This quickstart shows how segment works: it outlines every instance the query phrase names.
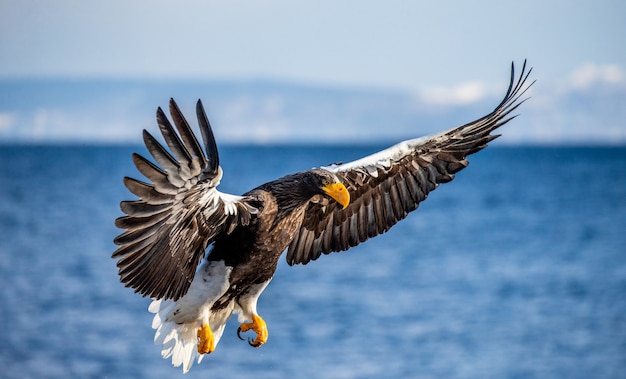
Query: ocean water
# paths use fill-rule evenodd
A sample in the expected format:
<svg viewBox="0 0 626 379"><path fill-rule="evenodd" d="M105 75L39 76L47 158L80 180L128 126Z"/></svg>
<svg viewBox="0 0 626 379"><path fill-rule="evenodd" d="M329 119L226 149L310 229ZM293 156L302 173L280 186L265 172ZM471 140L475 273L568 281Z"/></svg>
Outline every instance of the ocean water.
<svg viewBox="0 0 626 379"><path fill-rule="evenodd" d="M452 182L441 186L410 216L387 233L346 252L325 256L306 266L289 267L282 259L275 277L259 301L259 311L269 325L268 344L257 350L236 338L236 319L230 322L215 353L193 368L186 378L562 378L626 378L626 148L492 147L472 156L470 166ZM26 147L0 146L0 378L138 378L183 377L182 372L160 357L159 348L153 345L149 301L118 283L112 239L119 233L112 221L120 215L118 201L133 198L121 184L123 175L138 176L129 155L140 147ZM220 190L239 194L260 183L291 172L337 161L348 161L375 151L377 147L317 146L291 147L224 146L220 151L225 174Z"/></svg>

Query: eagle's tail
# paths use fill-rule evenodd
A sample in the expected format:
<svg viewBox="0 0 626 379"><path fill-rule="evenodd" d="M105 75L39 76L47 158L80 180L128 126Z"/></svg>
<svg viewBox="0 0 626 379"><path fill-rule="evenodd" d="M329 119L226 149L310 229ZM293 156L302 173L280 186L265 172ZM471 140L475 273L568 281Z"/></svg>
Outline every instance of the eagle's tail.
<svg viewBox="0 0 626 379"><path fill-rule="evenodd" d="M200 363L205 354L198 353L199 333L203 326L202 319L194 319L190 321L182 322L176 317L177 302L170 300L155 300L150 305L148 309L150 312L155 314L152 323L152 328L156 330L154 340L155 344L162 346L161 354L164 359L171 358L173 366L178 367L182 365L184 374L188 372L193 364L194 360ZM206 317L209 321L209 325L212 331L213 337L213 348L217 345L223 333L226 322L231 313L229 311L228 315L211 315Z"/></svg>

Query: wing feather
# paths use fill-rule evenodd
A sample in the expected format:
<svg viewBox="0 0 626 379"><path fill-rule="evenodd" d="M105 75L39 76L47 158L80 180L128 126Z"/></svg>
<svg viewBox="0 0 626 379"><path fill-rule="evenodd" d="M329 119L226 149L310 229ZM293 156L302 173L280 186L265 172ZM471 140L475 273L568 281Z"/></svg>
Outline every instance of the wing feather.
<svg viewBox="0 0 626 379"><path fill-rule="evenodd" d="M213 134L202 109L203 119L198 121L207 150L206 156L195 136L175 102L171 98L170 109L176 130L159 107L157 111L157 122L166 144L171 153L148 132L144 130L143 135L147 149L159 166L138 154L133 154L132 158L139 172L149 179L150 183L126 177L123 184L140 199L132 201L122 201L119 206L126 215L115 220L116 226L125 230L113 240L119 247L111 257L118 259L117 264L121 282L143 295L158 299L178 299L186 293L192 281L199 262L209 244L221 233L229 233L237 225L247 225L256 211L247 198L220 193L217 189L222 173ZM196 109L202 108L199 101Z"/></svg>
<svg viewBox="0 0 626 379"><path fill-rule="evenodd" d="M204 169L207 165L207 159L195 135L192 131L190 126L183 115L178 106L171 98L170 100L169 107L172 118L177 129L181 139L184 143L189 154L198 159L198 168ZM208 155L217 154L217 148L214 142L211 150L207 149ZM203 138L206 133L202 130L207 126L200 123L199 124ZM196 107L201 107L202 105L199 100Z"/></svg>
<svg viewBox="0 0 626 379"><path fill-rule="evenodd" d="M524 61L520 75L516 77L514 64L511 65L511 77L506 94L497 107L489 114L472 122L432 136L405 141L367 157L349 163L322 167L333 172L343 181L350 193L351 203L346 209L341 209L333 203L323 207L315 203L308 208L300 231L288 249L287 260L289 264L306 264L324 254L346 250L368 239L385 232L415 209L427 198L428 194L441 184L453 180L456 173L468 166L467 157L487 146L489 142L498 137L492 132L517 116L510 116L525 100L522 96L534 82L527 83L532 69L527 69Z"/></svg>
<svg viewBox="0 0 626 379"><path fill-rule="evenodd" d="M152 181L155 190L164 195L172 195L178 193L178 187L168 181L167 173L139 154L133 153L132 159L139 172Z"/></svg>
<svg viewBox="0 0 626 379"><path fill-rule="evenodd" d="M149 217L141 218L129 216L121 217L115 220L115 226L121 229L125 229L129 231L140 229L156 224L165 219L169 216L169 212L165 211Z"/></svg>
<svg viewBox="0 0 626 379"><path fill-rule="evenodd" d="M160 106L157 110L157 123L162 134L169 148L177 159L182 165L189 165L192 159L191 154L187 149L167 118ZM197 171L193 176L198 175ZM189 148L193 150L193 147Z"/></svg>
<svg viewBox="0 0 626 379"><path fill-rule="evenodd" d="M135 195L140 198L153 204L158 204L171 203L172 201L171 196L164 194L160 192L155 189L154 185L149 184L129 177L124 177L123 181L128 190Z"/></svg>
<svg viewBox="0 0 626 379"><path fill-rule="evenodd" d="M148 150L153 157L164 170L167 173L168 179L171 183L178 187L182 186L182 180L178 176L181 167L174 157L168 153L165 149L148 131L144 130L143 133L144 142ZM176 181L172 183L172 178Z"/></svg>
<svg viewBox="0 0 626 379"><path fill-rule="evenodd" d="M120 206L121 210L128 215L137 218L147 218L171 208L171 204L166 203L162 204L151 204L141 200L139 201L121 201Z"/></svg>

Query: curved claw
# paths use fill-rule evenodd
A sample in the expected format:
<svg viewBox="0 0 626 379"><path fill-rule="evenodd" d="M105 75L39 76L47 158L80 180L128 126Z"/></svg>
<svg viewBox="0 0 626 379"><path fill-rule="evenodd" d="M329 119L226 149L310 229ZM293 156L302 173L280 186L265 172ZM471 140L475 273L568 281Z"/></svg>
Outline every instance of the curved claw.
<svg viewBox="0 0 626 379"><path fill-rule="evenodd" d="M267 340L268 336L267 328L265 323L261 317L257 315L252 315L252 323L243 323L238 327L237 331L237 335L239 339L244 340L241 335L242 332L246 332L251 330L256 333L256 339L250 338L247 341L250 346L257 348L264 344Z"/></svg>
<svg viewBox="0 0 626 379"><path fill-rule="evenodd" d="M242 338L240 334L242 331L241 325L239 328L238 326L237 333L237 337L241 340L243 341L244 340L243 336Z"/></svg>
<svg viewBox="0 0 626 379"><path fill-rule="evenodd" d="M261 342L257 342L251 338L249 338L247 342L248 342L249 345L256 348L260 347L263 343Z"/></svg>

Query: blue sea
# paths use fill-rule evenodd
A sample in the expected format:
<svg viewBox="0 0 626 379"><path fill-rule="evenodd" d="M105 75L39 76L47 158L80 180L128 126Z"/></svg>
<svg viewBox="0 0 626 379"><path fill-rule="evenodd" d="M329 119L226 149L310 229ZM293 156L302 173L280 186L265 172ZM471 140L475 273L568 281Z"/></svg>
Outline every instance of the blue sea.
<svg viewBox="0 0 626 379"><path fill-rule="evenodd" d="M289 267L282 259L275 277L259 301L258 309L270 328L268 344L255 350L236 337L237 320L231 320L215 353L193 368L187 378L626 378L626 148L499 147L497 142L470 158L470 166L453 181L440 187L413 213L389 232L346 252L325 256L305 266ZM115 248L112 240L119 232L112 223L120 215L119 201L133 198L122 185L123 175L139 177L129 158L133 151L145 152L144 148L125 146L0 146L0 378L183 378L182 371L160 357L160 348L154 345L147 299L120 285L114 260L109 257ZM238 194L266 181L288 173L338 161L351 161L385 146L221 146L221 160L225 173L220 190Z"/></svg>

